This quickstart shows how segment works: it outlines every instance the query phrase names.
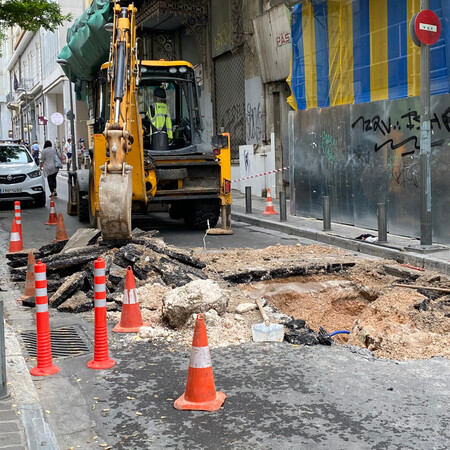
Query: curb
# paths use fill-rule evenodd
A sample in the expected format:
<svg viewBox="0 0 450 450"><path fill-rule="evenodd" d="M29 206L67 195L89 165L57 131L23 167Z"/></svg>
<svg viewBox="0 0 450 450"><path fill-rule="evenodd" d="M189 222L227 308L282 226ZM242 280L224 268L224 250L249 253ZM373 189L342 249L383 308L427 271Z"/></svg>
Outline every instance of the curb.
<svg viewBox="0 0 450 450"><path fill-rule="evenodd" d="M18 409L24 427L27 444L29 449L38 449L59 450L60 448L55 435L40 404L39 396L30 374L25 360L22 354L22 350L13 328L7 324L5 328L5 340L7 367L10 391L11 396L18 405Z"/></svg>
<svg viewBox="0 0 450 450"><path fill-rule="evenodd" d="M286 234L313 240L324 244L333 245L344 249L361 253L380 258L394 260L400 263L405 263L431 270L439 272L443 274L450 275L450 263L417 253L409 252L389 246L385 246L380 244L358 241L353 239L335 235L327 232L323 232L312 229L296 227L286 222L276 222L256 217L252 214L248 214L232 211L231 216L233 220L246 223Z"/></svg>
<svg viewBox="0 0 450 450"><path fill-rule="evenodd" d="M31 450L37 449L54 450L60 449L56 436L47 419L46 414L41 405L36 387L30 374L24 357L22 353L22 349L14 329L10 323L13 319L10 318L12 309L17 307L15 300L19 295L12 285L5 273L8 269L5 261L0 270L0 274L3 275L3 285L6 290L0 290L0 300L3 301L5 316L5 342L6 364L9 393L11 398L17 404L17 408L23 425L27 446Z"/></svg>

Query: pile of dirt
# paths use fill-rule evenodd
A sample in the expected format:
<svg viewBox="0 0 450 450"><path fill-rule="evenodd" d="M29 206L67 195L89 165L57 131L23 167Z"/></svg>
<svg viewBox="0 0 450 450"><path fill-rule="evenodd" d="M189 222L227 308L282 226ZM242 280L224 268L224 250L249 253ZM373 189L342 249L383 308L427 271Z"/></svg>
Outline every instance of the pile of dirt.
<svg viewBox="0 0 450 450"><path fill-rule="evenodd" d="M297 267L301 261L308 267L315 267L318 261L328 258L340 261L354 257L351 253L322 245L302 246L286 246L279 245L258 250L248 249L223 249L216 251L195 250L193 256L206 264L204 271L209 277L219 281L229 297L227 312L222 316L205 317L210 347L233 345L252 341L251 326L262 321L254 303L255 298L265 299L268 303L266 310L273 321L286 324L293 318L297 321L305 320L305 326L313 330L319 337L321 328L328 333L342 330L349 331L351 335L339 334L333 337L335 342L369 348L377 357L398 359L421 359L436 356L450 357L450 301L447 295L430 290L424 291L393 286L397 283L426 285L432 287L450 288L449 280L433 272L407 268L397 263L359 257L353 265L330 273L324 265L317 273L287 278L271 278L260 281L237 284L223 281L224 277L244 272L271 273L269 269ZM149 335L147 330L141 329L142 338L163 338L178 344L189 346L192 340L193 319L180 329L167 331L167 327L162 318L163 298L167 288L155 285L141 287L138 291L144 317L151 321L156 331ZM309 334L308 340L318 340Z"/></svg>

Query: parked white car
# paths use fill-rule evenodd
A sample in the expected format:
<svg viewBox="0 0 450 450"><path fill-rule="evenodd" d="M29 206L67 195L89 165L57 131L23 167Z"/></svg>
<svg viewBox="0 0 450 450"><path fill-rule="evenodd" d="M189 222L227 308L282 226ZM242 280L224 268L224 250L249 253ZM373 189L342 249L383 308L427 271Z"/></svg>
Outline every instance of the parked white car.
<svg viewBox="0 0 450 450"><path fill-rule="evenodd" d="M0 141L0 202L13 201L24 201L33 200L38 208L46 205L45 184L45 180L39 168L36 164L30 153L25 146L14 142Z"/></svg>

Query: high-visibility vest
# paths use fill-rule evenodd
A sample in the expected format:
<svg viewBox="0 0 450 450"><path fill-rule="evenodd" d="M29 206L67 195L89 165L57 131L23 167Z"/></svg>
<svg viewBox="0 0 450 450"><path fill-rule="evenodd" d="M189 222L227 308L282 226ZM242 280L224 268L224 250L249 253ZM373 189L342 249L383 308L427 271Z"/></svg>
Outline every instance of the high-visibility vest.
<svg viewBox="0 0 450 450"><path fill-rule="evenodd" d="M173 139L172 124L171 119L167 112L167 105L164 103L157 102L150 106L147 112L147 115L150 119L152 125L150 133L158 131L166 131L169 139ZM154 115L152 115L152 106L154 110ZM155 128L155 130L152 129Z"/></svg>

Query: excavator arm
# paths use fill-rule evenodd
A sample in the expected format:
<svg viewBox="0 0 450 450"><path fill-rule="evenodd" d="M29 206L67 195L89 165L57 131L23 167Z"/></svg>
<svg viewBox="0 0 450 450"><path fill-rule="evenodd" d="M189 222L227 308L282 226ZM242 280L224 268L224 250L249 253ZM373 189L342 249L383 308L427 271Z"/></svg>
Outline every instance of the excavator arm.
<svg viewBox="0 0 450 450"><path fill-rule="evenodd" d="M134 137L131 133L131 107L137 86L136 82L139 72L137 61L135 16L136 10L133 4L125 7L115 4L112 36L108 69L108 81L110 85L110 118L106 125L104 133L106 141L106 163L100 167L102 172L99 183L99 221L103 239L106 240L131 238L132 184L132 167L125 162L126 154L131 151Z"/></svg>

